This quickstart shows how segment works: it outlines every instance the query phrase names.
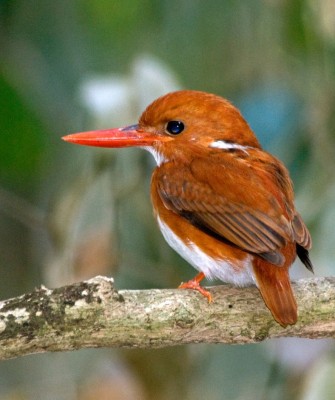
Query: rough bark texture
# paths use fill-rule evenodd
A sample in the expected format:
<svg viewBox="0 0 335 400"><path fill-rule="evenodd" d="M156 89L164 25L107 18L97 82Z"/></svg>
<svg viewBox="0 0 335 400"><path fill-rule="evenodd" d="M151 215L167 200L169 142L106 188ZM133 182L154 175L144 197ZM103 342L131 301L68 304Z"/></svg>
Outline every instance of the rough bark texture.
<svg viewBox="0 0 335 400"><path fill-rule="evenodd" d="M293 285L299 308L299 322L294 326L283 328L274 321L255 287L237 288L226 285L210 288L214 301L209 304L199 293L188 290L129 290L115 291L113 284L113 279L99 276L90 280L52 290L42 287L30 293L0 303L0 359L7 359L34 353L50 351L64 351L91 347L130 347L153 348L191 343L252 343L275 337L335 338L335 278L320 278L301 280Z"/></svg>

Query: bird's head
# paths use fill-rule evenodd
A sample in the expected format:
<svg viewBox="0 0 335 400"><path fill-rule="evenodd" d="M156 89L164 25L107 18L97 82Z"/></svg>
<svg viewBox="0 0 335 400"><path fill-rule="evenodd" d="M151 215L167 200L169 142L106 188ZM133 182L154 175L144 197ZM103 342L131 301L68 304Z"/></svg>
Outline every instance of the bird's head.
<svg viewBox="0 0 335 400"><path fill-rule="evenodd" d="M228 149L252 147L260 148L259 142L237 108L226 100L218 96L198 91L185 90L169 93L159 98L149 105L140 118L138 124L121 128L101 130L72 134L62 138L66 141L83 145L103 147L128 147L133 146L144 147L154 154L158 163L164 153L171 153L177 149L181 151L188 148L203 150L211 148Z"/></svg>

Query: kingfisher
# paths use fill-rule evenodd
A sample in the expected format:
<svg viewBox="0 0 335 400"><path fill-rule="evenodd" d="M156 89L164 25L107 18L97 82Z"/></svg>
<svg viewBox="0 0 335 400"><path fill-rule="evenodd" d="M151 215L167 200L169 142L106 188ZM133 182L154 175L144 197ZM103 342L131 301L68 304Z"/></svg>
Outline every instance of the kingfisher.
<svg viewBox="0 0 335 400"><path fill-rule="evenodd" d="M216 279L241 287L253 284L257 286L266 305L277 322L283 326L292 325L297 322L297 305L290 281L289 270L297 255L307 269L313 272L313 267L309 257L309 252L312 243L309 231L295 207L293 187L288 171L280 160L263 150L255 135L237 108L224 98L200 91L183 90L165 94L149 105L139 119L137 124L119 128L92 131L73 134L62 137L65 141L82 145L115 148L137 146L149 151L154 157L157 165L153 172L151 182L151 198L155 217L166 242L199 272L194 279L180 285L181 288L197 290L211 301L211 294L200 285L202 278Z"/></svg>

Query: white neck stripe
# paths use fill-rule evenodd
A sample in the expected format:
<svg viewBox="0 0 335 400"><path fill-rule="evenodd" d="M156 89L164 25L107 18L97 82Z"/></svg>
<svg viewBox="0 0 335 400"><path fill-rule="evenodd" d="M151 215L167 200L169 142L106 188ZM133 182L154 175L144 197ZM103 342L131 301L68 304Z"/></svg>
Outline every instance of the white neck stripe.
<svg viewBox="0 0 335 400"><path fill-rule="evenodd" d="M240 145L236 143L229 142L222 140L216 140L218 141L213 141L209 146L209 147L214 148L216 148L224 150L240 150L245 152L246 153L247 153L247 149L251 148L250 146L246 146Z"/></svg>

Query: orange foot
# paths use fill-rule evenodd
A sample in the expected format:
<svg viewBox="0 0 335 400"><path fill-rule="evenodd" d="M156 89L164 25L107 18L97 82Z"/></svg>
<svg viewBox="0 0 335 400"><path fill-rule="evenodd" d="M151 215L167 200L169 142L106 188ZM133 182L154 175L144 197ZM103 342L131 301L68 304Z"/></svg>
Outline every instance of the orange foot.
<svg viewBox="0 0 335 400"><path fill-rule="evenodd" d="M202 287L200 285L200 281L204 279L205 277L205 275L201 272L195 277L189 281L185 283L183 283L177 288L184 289L190 289L199 291L203 296L207 298L209 303L213 301L212 296L209 292Z"/></svg>

